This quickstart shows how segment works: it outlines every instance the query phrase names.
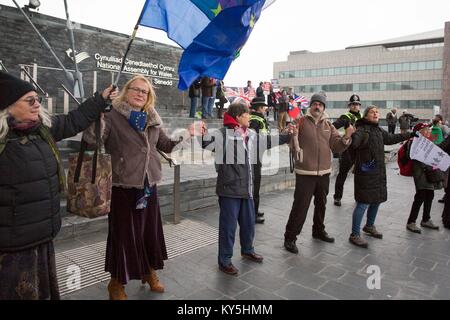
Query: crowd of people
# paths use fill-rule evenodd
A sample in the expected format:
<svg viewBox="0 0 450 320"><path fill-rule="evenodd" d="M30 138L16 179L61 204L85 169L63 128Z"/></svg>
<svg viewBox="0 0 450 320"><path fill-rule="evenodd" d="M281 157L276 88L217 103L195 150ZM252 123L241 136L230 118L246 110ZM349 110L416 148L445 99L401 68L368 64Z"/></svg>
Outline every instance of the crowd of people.
<svg viewBox="0 0 450 320"><path fill-rule="evenodd" d="M360 235L363 216L367 211L367 220L362 231L380 240L383 234L374 226L380 204L388 200L384 145L409 141L419 132L441 146L444 151L450 152L450 139L439 115L432 124L422 123L396 134L394 130L385 131L380 125L380 109L369 105L361 113L361 99L355 94L350 97L347 112L332 123L326 113L327 97L323 92L312 94L308 111L288 123L285 113L290 94L283 90L275 100L266 98L261 87L256 90L256 97L248 104L243 101L235 101L219 117L223 117L223 128L210 135L203 120L193 124L177 139L173 141L161 128L161 120L156 109L156 96L151 82L143 76L135 76L118 91L111 86L82 103L79 108L66 115L50 115L40 104L41 100L32 84L0 71L0 238L0 299L59 299L53 241L62 225L59 211L60 193L64 191L64 168L55 142L83 131L83 140L90 144L97 143L93 122L99 119L101 140L107 153L111 155L113 185L111 195L111 209L109 213L105 269L112 276L107 286L111 300L127 300L125 286L131 280L140 280L155 292L165 292L156 271L163 269L167 254L156 185L161 181L161 164L156 151L170 152L191 138L216 153L217 193L219 206L218 269L226 274L235 275L240 272L232 262L236 230L239 224L240 251L242 258L260 264L265 259L254 249L255 223L264 223L264 213L260 211L259 199L262 155L266 149L288 143L293 156L296 179L294 199L284 233L284 248L292 253L299 253L296 241L302 230L313 196L314 210L312 237L330 243L336 240L326 232L325 217L333 152L340 155L340 167L334 194L334 205L341 205L344 181L353 166L355 205L349 239L351 244L367 248L369 243ZM448 185L445 178L431 181L428 172L436 170L414 161L415 198L406 225L407 230L418 233L420 229L415 225L419 210L424 205L421 227L438 229L429 216L435 190ZM211 107L223 82L206 76L191 86L195 103L201 98L204 118L211 117ZM278 108L279 133L275 141L271 135L267 113L271 102L283 106ZM450 229L450 196L446 196L443 217L444 226ZM132 120L142 116L146 120L142 127ZM112 100L112 111L105 112L108 98Z"/></svg>

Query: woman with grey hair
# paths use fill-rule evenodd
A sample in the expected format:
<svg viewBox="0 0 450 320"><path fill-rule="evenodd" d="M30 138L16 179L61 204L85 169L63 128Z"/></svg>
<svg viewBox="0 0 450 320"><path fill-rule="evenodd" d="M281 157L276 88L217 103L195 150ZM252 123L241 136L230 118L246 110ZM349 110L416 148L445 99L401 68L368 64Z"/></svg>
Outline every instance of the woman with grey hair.
<svg viewBox="0 0 450 320"><path fill-rule="evenodd" d="M378 107L374 106L370 106L365 109L362 119L356 122L357 131L352 135L352 143L350 147L355 150L354 181L354 195L357 203L353 213L352 226L352 231L349 240L354 245L367 248L369 243L360 235L360 226L365 212L367 209L367 222L363 229L364 232L373 237L381 239L382 235L376 228L374 224L380 204L387 200L387 193L386 172L384 150L384 145L392 145L411 138L411 133L392 134L387 132L379 126L379 119L380 117Z"/></svg>
<svg viewBox="0 0 450 320"><path fill-rule="evenodd" d="M106 106L105 100L111 92L111 87L82 103L79 108L66 115L50 115L41 105L41 100L32 84L0 71L0 300L11 299L17 300L28 299L59 299L59 291L57 283L53 240L59 231L61 226L59 191L64 191L64 171L56 142L75 135L85 129L98 118Z"/></svg>

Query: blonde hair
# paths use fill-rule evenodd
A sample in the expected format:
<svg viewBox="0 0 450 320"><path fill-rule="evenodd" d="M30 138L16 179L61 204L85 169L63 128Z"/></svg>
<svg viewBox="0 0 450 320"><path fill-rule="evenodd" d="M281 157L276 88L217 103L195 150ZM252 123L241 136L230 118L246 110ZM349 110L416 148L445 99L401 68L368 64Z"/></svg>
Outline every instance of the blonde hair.
<svg viewBox="0 0 450 320"><path fill-rule="evenodd" d="M7 135L9 131L9 128L7 120L9 116L8 108L5 109L0 111L0 141L4 139ZM42 123L46 126L50 128L52 124L51 116L47 109L46 109L41 106L40 108L39 115L40 118Z"/></svg>
<svg viewBox="0 0 450 320"><path fill-rule="evenodd" d="M143 108L145 112L149 112L150 108L154 108L154 107L156 103L156 95L153 86L149 80L145 77L140 75L137 75L127 82L121 90L118 96L114 100L115 105L116 103L127 102L127 94L131 84L132 83L137 80L140 80L146 83L149 89L148 92L149 90L147 97L147 101Z"/></svg>

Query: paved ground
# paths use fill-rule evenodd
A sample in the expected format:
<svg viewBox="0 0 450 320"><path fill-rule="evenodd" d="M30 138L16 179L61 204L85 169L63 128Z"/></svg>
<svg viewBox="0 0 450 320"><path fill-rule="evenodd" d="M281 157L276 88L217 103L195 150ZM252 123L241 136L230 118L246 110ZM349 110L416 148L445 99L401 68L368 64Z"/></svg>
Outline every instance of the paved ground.
<svg viewBox="0 0 450 320"><path fill-rule="evenodd" d="M136 281L132 281L125 287L129 299L259 299L289 299L450 299L450 230L443 229L440 217L443 205L436 201L443 196L443 191L437 191L432 210L432 219L442 227L439 231L424 230L421 235L409 233L405 228L414 193L412 178L400 177L395 164L389 164L388 169L389 200L380 207L376 225L384 234L384 240L368 238L369 249L354 247L348 241L351 225L351 216L354 205L352 175L347 181L342 207L335 207L332 202L332 191L329 195L326 220L327 231L336 238L336 244L328 244L311 238L312 211L311 208L304 229L298 240L300 254L294 256L282 247L284 227L292 204L293 189L263 195L261 209L265 211L266 221L265 225L257 225L255 247L257 252L264 255L265 260L261 265L242 260L239 255L239 244L235 248L233 262L240 272L237 277L224 274L217 269L217 243L168 260L165 269L158 274L166 287L166 292L162 294L153 293ZM63 297L65 299L108 299L106 283L100 283ZM55 243L58 252L106 240L106 232ZM183 218L206 222L212 226L218 227L218 207L185 214ZM369 290L367 286L368 268L372 265L379 266L381 274L381 288ZM332 179L330 190L335 185Z"/></svg>

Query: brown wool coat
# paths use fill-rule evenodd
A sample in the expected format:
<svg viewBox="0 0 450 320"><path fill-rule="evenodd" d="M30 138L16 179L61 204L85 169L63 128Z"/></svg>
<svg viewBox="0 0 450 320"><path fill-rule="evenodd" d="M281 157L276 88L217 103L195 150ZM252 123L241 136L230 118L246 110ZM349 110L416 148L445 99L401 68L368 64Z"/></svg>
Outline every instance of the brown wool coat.
<svg viewBox="0 0 450 320"><path fill-rule="evenodd" d="M161 127L162 121L155 109L150 108L148 126L144 132L138 132L129 125L128 120L126 116L128 112L126 105L119 105L115 104L113 110L105 115L101 124L101 133L106 152L111 155L113 177L113 185L128 188L138 188L143 189L145 178L147 174L150 185L158 184L161 180L161 164L158 149L169 154L178 143L189 138L190 136L187 130L178 141L172 141L165 133ZM93 125L83 133L83 139L89 144L95 144L94 126Z"/></svg>
<svg viewBox="0 0 450 320"><path fill-rule="evenodd" d="M300 120L297 139L292 139L291 144L294 151L295 167L296 174L303 175L311 175L322 176L331 173L331 166L332 152L336 153L340 153L347 149L351 142L351 138L347 140L340 136L338 131L327 118L326 113L316 122L308 110L307 114Z"/></svg>

